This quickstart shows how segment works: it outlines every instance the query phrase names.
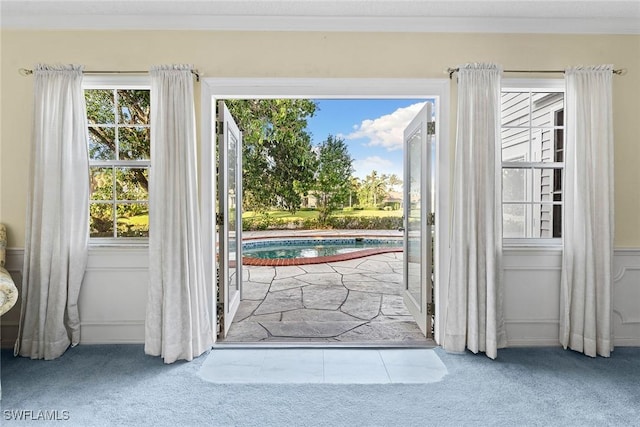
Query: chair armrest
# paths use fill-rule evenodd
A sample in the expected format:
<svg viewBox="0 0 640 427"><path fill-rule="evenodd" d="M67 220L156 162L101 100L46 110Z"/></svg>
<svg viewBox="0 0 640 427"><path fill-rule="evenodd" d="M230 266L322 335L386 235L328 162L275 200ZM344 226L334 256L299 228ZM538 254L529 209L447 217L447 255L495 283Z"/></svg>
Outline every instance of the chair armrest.
<svg viewBox="0 0 640 427"><path fill-rule="evenodd" d="M0 316L7 312L14 306L17 301L18 295L18 291L11 276L8 271L4 268L0 266Z"/></svg>

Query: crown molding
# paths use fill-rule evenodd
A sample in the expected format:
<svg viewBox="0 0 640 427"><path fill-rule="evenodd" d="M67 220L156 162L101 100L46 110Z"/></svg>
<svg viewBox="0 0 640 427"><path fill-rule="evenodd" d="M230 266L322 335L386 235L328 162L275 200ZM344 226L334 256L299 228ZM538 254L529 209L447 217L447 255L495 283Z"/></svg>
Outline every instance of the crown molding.
<svg viewBox="0 0 640 427"><path fill-rule="evenodd" d="M368 16L364 17L336 16L268 16L174 15L110 15L106 14L94 15L19 15L3 14L0 23L2 29L31 30L193 30L226 31L364 32L467 33L604 34L640 34L640 20L633 18L516 18L464 17L390 17Z"/></svg>

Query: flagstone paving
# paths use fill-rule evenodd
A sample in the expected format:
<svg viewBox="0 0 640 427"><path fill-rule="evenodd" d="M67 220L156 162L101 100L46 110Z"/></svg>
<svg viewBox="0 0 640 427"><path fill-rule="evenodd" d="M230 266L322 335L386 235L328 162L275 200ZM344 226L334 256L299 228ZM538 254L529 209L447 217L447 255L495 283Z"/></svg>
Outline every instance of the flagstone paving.
<svg viewBox="0 0 640 427"><path fill-rule="evenodd" d="M386 253L346 261L294 266L244 267L243 299L227 337L221 342L230 343L274 343L278 342L289 343L348 343L389 345L394 344L428 345L431 341L426 339L405 307L401 294L402 280L402 253Z"/></svg>

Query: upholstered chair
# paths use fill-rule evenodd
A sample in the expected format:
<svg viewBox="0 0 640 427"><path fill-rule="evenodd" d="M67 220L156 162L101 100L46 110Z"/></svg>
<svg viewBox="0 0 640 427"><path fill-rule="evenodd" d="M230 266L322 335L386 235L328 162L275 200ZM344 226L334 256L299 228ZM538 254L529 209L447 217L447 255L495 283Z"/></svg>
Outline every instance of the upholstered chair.
<svg viewBox="0 0 640 427"><path fill-rule="evenodd" d="M6 249L7 240L6 233L6 227L2 224L0 224L0 316L10 310L16 303L18 296L18 291L11 276L5 267Z"/></svg>

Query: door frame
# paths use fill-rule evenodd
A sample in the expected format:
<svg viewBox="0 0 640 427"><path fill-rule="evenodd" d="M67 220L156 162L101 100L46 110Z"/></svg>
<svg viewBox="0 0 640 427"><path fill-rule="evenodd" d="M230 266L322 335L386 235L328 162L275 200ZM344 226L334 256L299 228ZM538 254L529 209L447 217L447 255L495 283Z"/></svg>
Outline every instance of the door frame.
<svg viewBox="0 0 640 427"><path fill-rule="evenodd" d="M443 334L449 269L450 201L450 82L449 78L433 79L361 78L218 78L209 77L201 79L201 113L200 182L202 226L205 261L205 278L208 283L215 283L216 269L214 260L216 243L215 228L215 193L217 183L215 177L216 133L215 124L218 99L258 99L262 98L335 99L429 98L436 96L435 111L438 119L436 133L436 239L438 246L435 256L435 270L434 299L436 303L434 340L440 345ZM217 330L215 286L207 286L207 297L213 329Z"/></svg>
<svg viewBox="0 0 640 427"><path fill-rule="evenodd" d="M229 110L222 100L215 104L218 108L217 115L218 135L216 148L220 151L219 162L221 168L227 171L222 174L218 173L219 180L217 189L219 193L216 200L220 204L218 214L225 218L219 226L218 235L219 239L218 246L219 259L217 265L220 290L217 294L221 294L222 303L223 315L223 321L216 317L217 323L221 325L218 335L226 337L239 307L242 296L243 269L241 253L242 237L241 221L242 213L242 134ZM233 222L236 227L230 228L230 200L228 196L233 189L235 196L235 217ZM235 139L233 174L227 173L232 165L230 159L230 139L232 135ZM235 265L231 269L230 250L235 254ZM235 283L237 292L231 295L230 288L231 283ZM229 235L232 230L234 238L231 243ZM230 179L233 175L233 187L230 183ZM230 279L235 274L233 281Z"/></svg>

